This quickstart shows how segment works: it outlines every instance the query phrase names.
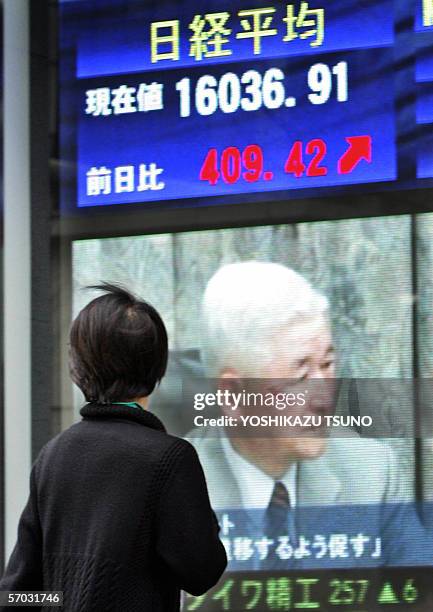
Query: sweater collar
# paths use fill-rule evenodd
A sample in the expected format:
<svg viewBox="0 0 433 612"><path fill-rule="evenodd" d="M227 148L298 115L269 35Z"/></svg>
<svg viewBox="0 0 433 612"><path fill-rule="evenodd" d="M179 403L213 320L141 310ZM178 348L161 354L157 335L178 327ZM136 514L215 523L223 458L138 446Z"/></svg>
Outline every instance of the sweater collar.
<svg viewBox="0 0 433 612"><path fill-rule="evenodd" d="M106 404L94 403L93 402L87 404L81 408L80 413L83 418L120 418L134 421L154 429L162 431L166 431L166 430L163 424L157 416L150 412L137 406Z"/></svg>

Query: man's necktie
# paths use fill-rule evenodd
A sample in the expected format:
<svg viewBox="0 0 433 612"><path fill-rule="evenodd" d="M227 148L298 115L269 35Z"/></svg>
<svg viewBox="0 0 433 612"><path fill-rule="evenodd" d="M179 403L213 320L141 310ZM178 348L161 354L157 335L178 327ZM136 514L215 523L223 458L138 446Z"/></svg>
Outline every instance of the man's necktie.
<svg viewBox="0 0 433 612"><path fill-rule="evenodd" d="M265 513L264 520L264 532L266 537L273 541L269 548L267 557L262 563L262 568L267 570L278 569L285 569L290 567L292 563L290 559L284 558L287 557L287 547L284 551L279 538L290 536L290 528L289 530L291 509L290 501L287 489L281 481L276 481L274 487L270 501Z"/></svg>

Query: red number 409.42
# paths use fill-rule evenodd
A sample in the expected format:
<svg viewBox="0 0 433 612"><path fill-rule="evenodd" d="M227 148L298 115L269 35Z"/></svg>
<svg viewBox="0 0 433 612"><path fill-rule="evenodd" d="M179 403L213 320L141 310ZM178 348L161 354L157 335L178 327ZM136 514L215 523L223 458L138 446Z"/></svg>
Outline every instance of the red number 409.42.
<svg viewBox="0 0 433 612"><path fill-rule="evenodd" d="M252 183L263 177L266 181L272 173L268 171L264 173L263 168L264 163L263 152L259 145L249 145L242 151L234 146L225 148L219 157L217 149L213 148L208 151L199 175L200 180L207 181L213 186L221 179L228 184L234 184L242 178L247 182ZM299 178L305 174L310 177L326 175L328 171L326 167L320 165L326 155L327 149L326 143L320 139L313 139L306 144L305 153L313 156L308 165L304 164L304 149L302 141L297 141L293 144L284 166L284 171Z"/></svg>

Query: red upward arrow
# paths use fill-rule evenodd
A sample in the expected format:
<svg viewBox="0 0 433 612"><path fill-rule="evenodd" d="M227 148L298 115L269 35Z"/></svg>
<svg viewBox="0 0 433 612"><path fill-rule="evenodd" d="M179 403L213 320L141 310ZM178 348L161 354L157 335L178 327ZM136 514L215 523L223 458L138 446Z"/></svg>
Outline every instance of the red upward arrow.
<svg viewBox="0 0 433 612"><path fill-rule="evenodd" d="M362 159L363 159L370 163L372 160L372 140L371 136L366 135L362 136L346 137L346 141L350 144L348 148L338 161L338 174L350 174Z"/></svg>

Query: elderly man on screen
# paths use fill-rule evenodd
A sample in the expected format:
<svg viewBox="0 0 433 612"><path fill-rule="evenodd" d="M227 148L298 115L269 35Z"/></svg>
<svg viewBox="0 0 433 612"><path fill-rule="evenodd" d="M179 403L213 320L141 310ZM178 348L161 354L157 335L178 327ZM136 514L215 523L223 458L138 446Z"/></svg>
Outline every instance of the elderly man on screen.
<svg viewBox="0 0 433 612"><path fill-rule="evenodd" d="M239 427L208 427L193 428L188 437L198 452L206 475L212 505L218 512L231 569L282 569L286 568L374 566L388 564L423 564L423 557L430 564L431 555L425 549L425 539L413 508L408 502L410 494L400 477L397 462L389 445L375 440L362 438L352 431L344 437L328 436L322 427L293 431L287 436L279 428L238 433ZM252 261L227 265L219 269L210 280L205 291L202 310L202 357L206 374L219 388L232 392L261 387L275 391L308 389L306 404L296 408L298 414L311 415L333 414L335 399L335 355L330 326L328 301L302 276L282 265ZM234 415L233 407L229 403L221 408L224 415ZM249 406L238 406L236 416L249 414Z"/></svg>

